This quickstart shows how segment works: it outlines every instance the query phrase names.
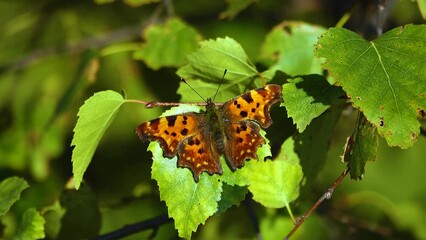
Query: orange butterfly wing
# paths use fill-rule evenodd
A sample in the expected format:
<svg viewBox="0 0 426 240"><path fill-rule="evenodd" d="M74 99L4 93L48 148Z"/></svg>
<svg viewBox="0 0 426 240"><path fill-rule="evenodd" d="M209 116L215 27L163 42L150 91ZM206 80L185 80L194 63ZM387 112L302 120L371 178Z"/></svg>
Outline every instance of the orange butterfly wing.
<svg viewBox="0 0 426 240"><path fill-rule="evenodd" d="M256 89L243 94L226 102L217 110L212 102L208 102L207 112L198 113L192 112L158 118L141 124L136 130L136 132L142 141L158 141L163 150L163 156L171 158L178 155L178 167L188 167L192 172L195 181L198 182L200 174L205 171L210 174L216 173L221 174L222 170L220 163L220 157L223 152L230 166L233 170L244 165L245 159L257 159L256 151L261 145L265 143L265 139L259 134L260 128L255 122L256 122L265 129L273 123L269 115L269 109L275 102L282 101L281 86L277 85L268 85L263 88ZM219 139L214 133L217 129L216 124L219 124L221 131ZM208 120L207 117L213 115L219 117L214 120ZM222 121L223 125L216 122L217 121Z"/></svg>
<svg viewBox="0 0 426 240"><path fill-rule="evenodd" d="M264 128L268 127L273 123L269 113L270 108L274 103L282 101L282 86L271 84L264 87L247 92L225 103L219 110L223 111L223 115L226 123L227 123L226 130L228 140L225 146L225 154L230 167L234 170L239 167L243 167L245 159L257 159L257 149L265 143L265 139L260 135L260 128L254 121Z"/></svg>
<svg viewBox="0 0 426 240"><path fill-rule="evenodd" d="M211 175L215 173L222 174L222 170L220 162L220 153L213 146L212 141L209 136L207 136L201 132L184 139L179 145L178 154L179 154L178 167L186 167L191 169L195 181L198 182L200 174L205 171Z"/></svg>
<svg viewBox="0 0 426 240"><path fill-rule="evenodd" d="M270 107L275 103L283 101L282 98L282 86L271 84L259 89L252 90L241 95L226 102L221 108L224 113L228 119L232 122L240 121L245 120L251 120L256 122L264 128L268 127L272 124L272 120L269 114Z"/></svg>
<svg viewBox="0 0 426 240"><path fill-rule="evenodd" d="M139 126L136 130L136 132L142 141L158 141L163 150L163 156L171 158L177 155L178 148L178 144L185 138L195 134L198 130L198 122L202 121L202 114L192 112L184 114L168 116L155 119L144 123Z"/></svg>
<svg viewBox="0 0 426 240"><path fill-rule="evenodd" d="M214 149L210 137L204 131L206 123L207 124L204 113L199 113L192 112L184 114L168 116L152 120L142 124L135 130L142 141L158 141L163 150L163 156L170 158L178 155L178 167L188 167L192 171L194 179L197 183L201 173L205 171L211 174L217 173L222 174L222 169L220 163L220 154Z"/></svg>

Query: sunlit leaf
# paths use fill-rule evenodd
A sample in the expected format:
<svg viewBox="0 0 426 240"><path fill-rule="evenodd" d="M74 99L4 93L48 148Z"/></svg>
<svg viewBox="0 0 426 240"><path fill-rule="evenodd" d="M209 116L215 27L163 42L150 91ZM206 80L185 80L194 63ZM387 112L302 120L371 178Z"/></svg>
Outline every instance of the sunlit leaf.
<svg viewBox="0 0 426 240"><path fill-rule="evenodd" d="M359 109L373 125L377 127L379 134L383 136L390 146L398 146L405 148L412 146L417 140L420 130L420 124L416 117L417 112L426 109L426 61L426 25L408 25L387 32L377 39L370 42L365 40L355 33L341 28L333 28L329 30L320 38L316 47L316 53L323 61L323 66L328 69L350 98L354 106Z"/></svg>
<svg viewBox="0 0 426 240"><path fill-rule="evenodd" d="M0 216L3 215L8 212L10 208L16 201L20 199L21 192L25 189L29 187L28 183L23 179L18 177L10 177L0 182Z"/></svg>
<svg viewBox="0 0 426 240"><path fill-rule="evenodd" d="M86 170L103 135L115 117L121 105L124 101L123 97L118 93L113 91L105 91L96 93L90 98L86 100L84 104L80 109L78 114L79 118L74 129L74 135L71 146L75 146L73 150L72 158L74 179L76 189L78 189L83 179L83 175Z"/></svg>
<svg viewBox="0 0 426 240"><path fill-rule="evenodd" d="M14 239L19 240L29 240L42 239L45 237L44 228L45 221L44 219L37 210L33 208L28 208L24 213L20 222L17 234L14 238Z"/></svg>
<svg viewBox="0 0 426 240"><path fill-rule="evenodd" d="M245 166L235 171L231 170L222 158L221 160L223 172L223 175L214 174L211 176L206 173L201 173L199 182L195 184L191 171L186 168L177 168L177 156L172 159L163 157L163 151L157 142L152 142L147 149L153 153L152 177L157 181L160 191L160 198L165 201L168 208L169 216L175 220L175 225L179 232L179 236L187 238L191 236L192 232L196 230L199 224L203 224L207 218L218 211L218 202L221 198L222 188L222 181L236 187L234 191L232 187L227 188L230 192L226 193L226 198L221 204L220 212L233 205L239 203L245 194L246 190L236 186L244 186L248 184L248 177L255 169L249 167L257 162L262 164L265 157L271 155L269 145L265 144L258 149L259 161L253 160L247 161ZM182 105L164 112L162 116L181 114L185 112L198 112L200 108L193 105ZM262 131L263 136L266 134Z"/></svg>
<svg viewBox="0 0 426 240"><path fill-rule="evenodd" d="M258 160L251 159L245 161L245 165L241 168L237 169L236 171L232 171L227 165L224 159L221 159L222 166L227 166L222 168L223 169L223 173L220 179L224 182L232 186L248 186L250 183L250 176L265 164L265 159L272 156L271 149L269 144L269 140L265 136L266 134L264 130L260 130L261 136L266 139L266 143L259 147L256 152Z"/></svg>
<svg viewBox="0 0 426 240"><path fill-rule="evenodd" d="M423 19L426 19L426 0L417 0L417 3L420 11L422 15Z"/></svg>
<svg viewBox="0 0 426 240"><path fill-rule="evenodd" d="M218 84L213 82L209 82L198 80L188 81L188 82L192 88L196 89L197 93L198 93L205 99L209 98L213 98L218 88ZM239 85L230 83L228 84L222 84L215 98L215 102L224 102L242 93ZM204 100L193 91L188 85L183 82L181 82L177 92L181 97L181 102L204 102Z"/></svg>
<svg viewBox="0 0 426 240"><path fill-rule="evenodd" d="M306 75L294 79L290 79L288 84L283 84L283 97L284 101L281 105L285 106L289 117L291 117L298 128L299 132L303 132L308 124L315 118L322 114L325 111L332 105L338 103L338 98L344 94L340 87L330 85L324 78L318 75Z"/></svg>
<svg viewBox="0 0 426 240"><path fill-rule="evenodd" d="M248 84L256 78L259 74L254 65L249 59L244 50L238 42L228 37L224 38L219 38L215 40L207 40L200 43L201 47L195 52L187 56L187 60L188 64L182 67L178 70L177 74L185 79L200 79L206 81L211 81L219 83L222 78L225 69L228 70L223 83L231 82L235 84Z"/></svg>
<svg viewBox="0 0 426 240"><path fill-rule="evenodd" d="M186 168L177 168L177 156L172 159L163 157L163 152L160 146L157 142L151 142L148 148L152 153L153 157L152 172L152 178L156 180L159 187L161 200L165 201L168 208L169 216L173 218L180 237L186 238L190 238L193 232L197 229L200 224L204 224L207 218L213 215L218 210L218 203L222 190L222 183L218 181L219 175L210 176L206 173L201 173L198 184L194 180L191 171ZM182 113L191 111L198 112L200 108L193 105L182 105L164 112L162 116Z"/></svg>
<svg viewBox="0 0 426 240"><path fill-rule="evenodd" d="M292 138L289 138L282 146L280 153L274 161L256 162L257 168L256 166L256 171L252 172L249 178L250 183L249 188L250 192L252 192L254 200L259 202L266 207L276 208L289 207L289 203L295 200L299 194L299 186L303 176L302 169L299 163L299 159L294 150L294 142Z"/></svg>
<svg viewBox="0 0 426 240"><path fill-rule="evenodd" d="M201 47L195 52L191 54L187 57L188 64L180 68L176 73L183 78L204 98L213 97L217 91L223 75L224 79L214 100L217 102L223 102L247 91L261 86L271 80L274 75L275 71L268 70L263 72L258 72L239 43L228 37L224 38L219 38L215 40L207 40L200 43ZM178 92L182 97L182 101L201 101L200 97L196 95L192 89L182 82L179 87ZM225 69L228 70L224 76Z"/></svg>
<svg viewBox="0 0 426 240"><path fill-rule="evenodd" d="M156 70L162 67L178 67L185 64L185 57L190 53L196 50L198 46L198 41L201 41L201 36L192 28L177 18L171 18L163 25L152 25L145 30L144 33L145 42L141 49L134 53L134 58L144 60L148 66L155 70Z"/></svg>
<svg viewBox="0 0 426 240"><path fill-rule="evenodd" d="M266 37L265 41L262 46L261 53L262 60L271 61L269 65L273 65L273 68L291 75L315 74L321 74L322 70L320 63L314 56L314 44L316 43L317 39L325 30L323 27L313 25L300 22L283 22L272 30Z"/></svg>
<svg viewBox="0 0 426 240"><path fill-rule="evenodd" d="M169 216L173 218L180 237L189 239L194 231L196 231L200 224L204 224L208 217L213 215L217 211L222 189L222 184L218 179L218 175L209 176L205 173L201 174L198 184L195 182L189 169L177 168L177 157L170 159L163 157L161 148L157 142L151 142L149 149L153 155L152 176L157 182L159 187L161 200L165 201L168 209Z"/></svg>

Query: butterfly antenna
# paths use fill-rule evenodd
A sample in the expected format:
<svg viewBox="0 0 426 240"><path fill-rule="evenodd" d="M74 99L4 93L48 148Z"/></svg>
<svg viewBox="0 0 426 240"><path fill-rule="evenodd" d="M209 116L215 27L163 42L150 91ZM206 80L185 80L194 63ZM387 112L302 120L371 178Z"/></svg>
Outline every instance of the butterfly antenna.
<svg viewBox="0 0 426 240"><path fill-rule="evenodd" d="M180 79L191 89L205 102L207 102L193 87L187 82L185 82L187 81L183 78Z"/></svg>
<svg viewBox="0 0 426 240"><path fill-rule="evenodd" d="M225 68L224 72L218 87L215 94L213 98L213 102L214 101L216 97L221 85L222 85L224 78L227 72L227 69Z"/></svg>

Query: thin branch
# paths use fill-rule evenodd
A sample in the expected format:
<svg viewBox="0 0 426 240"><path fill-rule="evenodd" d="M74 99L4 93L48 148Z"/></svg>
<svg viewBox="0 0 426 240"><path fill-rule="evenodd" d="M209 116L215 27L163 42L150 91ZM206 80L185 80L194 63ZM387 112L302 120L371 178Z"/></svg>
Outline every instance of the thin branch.
<svg viewBox="0 0 426 240"><path fill-rule="evenodd" d="M151 229L154 230L154 234L156 233L158 228L162 225L163 225L172 221L173 220L167 216L169 215L165 214L148 220L133 224L124 226L123 228L117 230L110 233L98 236L92 239L93 240L110 240L122 238L136 233ZM152 233L150 237L151 238L153 238Z"/></svg>
<svg viewBox="0 0 426 240"><path fill-rule="evenodd" d="M286 240L290 238L296 231L305 221L310 215L325 199L330 199L334 190L340 183L345 177L349 171L349 168L346 168L339 177L333 184L316 202L305 214L298 219L295 225L285 238Z"/></svg>
<svg viewBox="0 0 426 240"><path fill-rule="evenodd" d="M137 103L145 105L146 108L163 107L179 106L183 104L193 105L200 106L206 106L207 104L207 102L149 102L141 100L139 100L129 99L124 101L129 102ZM218 102L213 103L217 106L221 106L224 104L220 102Z"/></svg>
<svg viewBox="0 0 426 240"><path fill-rule="evenodd" d="M174 11L174 7L172 1L173 0L163 0L163 3L166 8L166 12L169 18L170 17L174 17L175 13Z"/></svg>
<svg viewBox="0 0 426 240"><path fill-rule="evenodd" d="M386 16L385 12L387 5L387 0L377 0L377 22L376 31L377 37L381 36L383 32L383 28L384 22Z"/></svg>
<svg viewBox="0 0 426 240"><path fill-rule="evenodd" d="M153 12L151 16L142 24L135 25L126 27L112 31L107 33L101 37L95 37L84 39L78 42L66 45L59 46L48 48L38 49L16 60L12 60L12 61L3 65L0 65L0 72L3 72L7 70L19 70L24 68L32 63L51 56L59 54L69 54L78 53L86 49L91 48L101 48L106 46L112 43L120 41L134 37L139 36L143 29L154 22L156 22L161 14L164 8L163 4L160 4Z"/></svg>

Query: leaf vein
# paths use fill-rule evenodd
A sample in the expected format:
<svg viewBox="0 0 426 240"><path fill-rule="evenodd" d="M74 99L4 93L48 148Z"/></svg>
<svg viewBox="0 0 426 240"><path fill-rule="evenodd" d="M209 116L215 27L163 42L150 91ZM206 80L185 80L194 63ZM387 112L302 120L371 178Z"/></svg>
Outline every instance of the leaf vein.
<svg viewBox="0 0 426 240"><path fill-rule="evenodd" d="M373 42L371 42L371 45L374 49L378 57L378 60L386 76L387 81L388 85L392 92L392 94L394 98L394 100L397 110L399 116L401 121L403 120L402 114L400 109L399 106L397 99L396 93L392 85L391 79L384 65L380 54L378 51L378 50Z"/></svg>

